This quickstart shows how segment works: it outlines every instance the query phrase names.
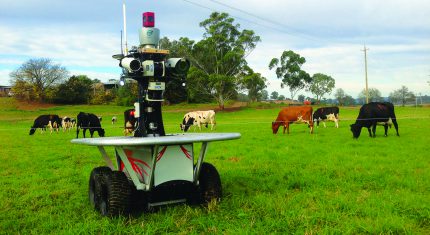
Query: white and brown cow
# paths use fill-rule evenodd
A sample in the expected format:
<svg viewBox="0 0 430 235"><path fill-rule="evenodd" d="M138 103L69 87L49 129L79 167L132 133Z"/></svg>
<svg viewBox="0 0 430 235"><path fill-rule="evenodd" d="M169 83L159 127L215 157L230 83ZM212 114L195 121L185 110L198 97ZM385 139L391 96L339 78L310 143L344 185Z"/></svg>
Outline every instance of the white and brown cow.
<svg viewBox="0 0 430 235"><path fill-rule="evenodd" d="M211 130L215 129L216 124L215 117L215 111L213 110L210 110L206 111L196 111L190 112L185 114L182 122L180 125L181 130L185 132L188 131L191 126L194 126L194 131L196 126L201 130L201 125L205 125L206 128L208 128L208 124L211 124Z"/></svg>

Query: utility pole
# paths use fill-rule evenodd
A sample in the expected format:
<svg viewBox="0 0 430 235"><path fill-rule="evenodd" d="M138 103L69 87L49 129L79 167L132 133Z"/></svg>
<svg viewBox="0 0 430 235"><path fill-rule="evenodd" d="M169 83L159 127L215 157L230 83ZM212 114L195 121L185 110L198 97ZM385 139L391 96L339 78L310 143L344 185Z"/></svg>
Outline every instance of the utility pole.
<svg viewBox="0 0 430 235"><path fill-rule="evenodd" d="M363 48L365 60L365 85L366 99L366 103L369 103L368 85L367 68L367 50L368 50L370 49L365 47L367 46L364 45L364 50Z"/></svg>

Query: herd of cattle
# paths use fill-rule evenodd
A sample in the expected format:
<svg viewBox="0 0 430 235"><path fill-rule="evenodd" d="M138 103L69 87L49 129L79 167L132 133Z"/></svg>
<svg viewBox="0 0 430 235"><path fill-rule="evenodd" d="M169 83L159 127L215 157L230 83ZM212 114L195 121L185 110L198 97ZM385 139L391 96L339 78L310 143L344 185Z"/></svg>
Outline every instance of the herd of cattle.
<svg viewBox="0 0 430 235"><path fill-rule="evenodd" d="M41 115L35 119L29 134L32 135L36 132L36 129L40 129L42 133L49 128L50 132L59 132L62 128L64 132L76 128L76 138L79 138L79 133L82 128L83 137L86 138L86 131L89 130L91 138L96 131L100 137L105 137L105 131L101 126L101 122L102 118L91 113L80 112L77 116L77 119L66 117L61 118L56 114ZM212 131L214 129L216 124L215 119L215 110L209 110L207 111L195 111L185 114L182 122L180 125L181 130L185 132L188 131L191 126L194 126L194 130L198 127L200 131L203 124L207 128L210 123ZM137 120L134 109L127 109L124 113L124 135L132 134L136 128ZM116 123L118 119L115 115L112 118L112 124Z"/></svg>
<svg viewBox="0 0 430 235"><path fill-rule="evenodd" d="M276 119L272 124L273 135L277 133L280 126L283 126L283 132L285 135L285 129L289 135L289 125L292 123L306 123L310 129L310 133L313 133L314 122L317 122L317 127L321 120L326 128L325 121L331 121L335 122L335 127L338 128L339 116L339 107L326 107L318 108L314 113L311 106L291 106L281 110ZM354 138L358 138L363 127L367 128L370 137L375 137L376 126L379 124L384 126L385 136L387 136L388 125L391 127L390 119L396 130L397 136L399 136L398 127L393 104L388 102L372 102L361 106L358 116L355 123L350 125L351 130Z"/></svg>
<svg viewBox="0 0 430 235"><path fill-rule="evenodd" d="M273 135L277 133L280 126L283 126L283 134L286 129L288 134L290 133L289 126L293 123L306 123L310 129L310 133L313 133L314 123L316 122L318 127L321 121L326 128L325 121L331 121L335 123L335 128L339 127L339 107L326 107L318 108L314 113L312 107L308 105L302 106L292 106L284 108L280 111L276 119L272 124ZM67 117L60 118L58 115L42 115L36 118L33 125L30 130L30 135L34 134L37 128L40 128L42 132L49 128L51 133L54 131L59 132L60 128L64 131L69 131L76 127L76 138L78 138L80 129L82 129L84 139L88 129L92 138L95 131L101 137L105 137L105 131L101 126L101 122L102 118L91 113L80 112L77 116L77 120L73 118ZM398 136L399 136L397 123L393 104L386 102L374 102L363 105L360 109L356 122L350 126L354 138L358 138L363 127L367 128L370 136L375 138L376 125L383 125L385 130L385 136L387 136L388 125L391 127L390 118L396 130ZM192 126L194 131L198 128L200 131L202 126L208 127L211 124L211 130L216 129L215 110L209 110L207 111L195 111L186 113L183 118L180 128L184 132L188 131ZM136 128L137 122L134 109L127 109L124 113L124 135L132 134ZM117 118L115 115L112 119L112 124L117 123Z"/></svg>

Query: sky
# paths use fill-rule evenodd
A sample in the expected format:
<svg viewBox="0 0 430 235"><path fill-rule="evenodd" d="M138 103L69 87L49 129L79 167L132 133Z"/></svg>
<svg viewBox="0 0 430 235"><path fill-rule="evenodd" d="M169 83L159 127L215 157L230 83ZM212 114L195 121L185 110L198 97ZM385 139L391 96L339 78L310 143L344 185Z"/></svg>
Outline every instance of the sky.
<svg viewBox="0 0 430 235"><path fill-rule="evenodd" d="M127 16L127 45L138 45L138 30L141 25L141 16L144 11L155 11L156 27L160 30L161 38L165 36L172 40L186 37L198 41L202 39L204 30L198 25L215 11L228 13L242 29L253 30L261 39L257 46L246 58L250 67L268 80L267 92L277 91L286 97L291 97L288 88L280 88L281 80L276 77L275 71L267 68L271 59L280 57L283 51L292 50L307 59L302 68L310 74L321 73L334 77L336 84L335 89L342 88L346 94L356 97L365 88L365 74L364 47L368 48L367 53L368 87L380 90L383 97L404 85L417 95L430 95L430 13L430 1L414 0L330 0L326 1L316 0L269 0L265 1L247 0L125 0ZM71 75L84 74L102 81L119 78L121 71L116 60L111 55L121 53L120 33L123 28L122 5L123 1L101 0L82 1L56 0L22 0L16 1L0 0L0 85L10 85L9 74L31 58L47 58L67 68ZM312 97L310 93L300 90L295 98L300 94ZM334 92L323 97L331 99Z"/></svg>

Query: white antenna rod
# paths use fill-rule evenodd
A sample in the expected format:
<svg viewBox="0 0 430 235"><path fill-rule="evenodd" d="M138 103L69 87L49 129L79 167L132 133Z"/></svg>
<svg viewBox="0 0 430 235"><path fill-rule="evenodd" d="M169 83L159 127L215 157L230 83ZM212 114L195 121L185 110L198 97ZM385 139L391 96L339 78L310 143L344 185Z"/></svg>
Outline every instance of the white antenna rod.
<svg viewBox="0 0 430 235"><path fill-rule="evenodd" d="M127 39L126 21L126 10L125 1L123 1L123 24L124 36L125 46L123 54L126 55L128 54Z"/></svg>

